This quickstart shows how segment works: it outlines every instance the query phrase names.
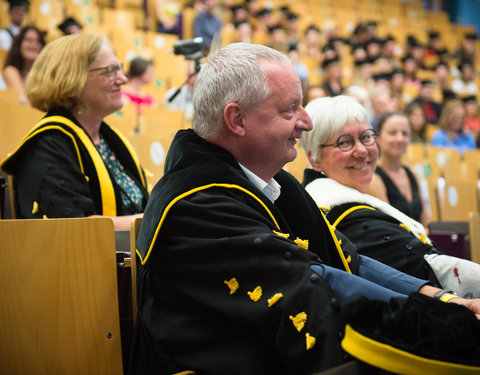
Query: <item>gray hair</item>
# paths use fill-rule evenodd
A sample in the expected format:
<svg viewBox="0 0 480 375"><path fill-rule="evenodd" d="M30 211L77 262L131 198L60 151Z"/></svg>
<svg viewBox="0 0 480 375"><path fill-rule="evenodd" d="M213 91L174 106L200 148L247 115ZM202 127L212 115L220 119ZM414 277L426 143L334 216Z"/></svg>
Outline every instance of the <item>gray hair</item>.
<svg viewBox="0 0 480 375"><path fill-rule="evenodd" d="M288 57L273 49L264 46L245 43L234 43L224 47L209 57L206 63L202 66L195 83L193 95L193 102L195 113L193 128L201 137L208 139L217 135L224 125L224 108L229 103L236 103L243 108L250 109L254 108L261 103L270 95L271 91L268 85L266 75L261 66L261 61L271 61L286 65L292 65Z"/></svg>
<svg viewBox="0 0 480 375"><path fill-rule="evenodd" d="M341 96L319 98L315 99L304 108L312 120L313 126L311 131L302 133L300 143L305 152L311 151L312 160L320 161L321 151L320 145L324 144L333 136L339 134L345 125L357 122L368 124L368 114L365 108L350 96L340 95Z"/></svg>

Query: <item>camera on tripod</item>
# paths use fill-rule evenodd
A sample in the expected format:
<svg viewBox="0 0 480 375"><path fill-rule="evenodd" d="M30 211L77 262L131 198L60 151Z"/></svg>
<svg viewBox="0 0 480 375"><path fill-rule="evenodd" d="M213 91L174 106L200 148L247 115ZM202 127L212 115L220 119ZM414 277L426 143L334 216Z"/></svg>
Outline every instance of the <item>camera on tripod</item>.
<svg viewBox="0 0 480 375"><path fill-rule="evenodd" d="M204 47L203 42L203 37L197 37L190 40L181 40L174 43L173 47L173 51L175 55L185 55L186 60L197 60L205 56L203 48Z"/></svg>

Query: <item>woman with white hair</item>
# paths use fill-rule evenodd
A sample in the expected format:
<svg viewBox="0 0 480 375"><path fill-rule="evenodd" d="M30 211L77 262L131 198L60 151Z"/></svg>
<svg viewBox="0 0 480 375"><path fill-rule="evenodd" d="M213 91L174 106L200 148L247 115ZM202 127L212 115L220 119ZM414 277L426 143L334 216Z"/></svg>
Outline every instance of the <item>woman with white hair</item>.
<svg viewBox="0 0 480 375"><path fill-rule="evenodd" d="M414 276L428 279L439 283L443 288L467 297L480 297L480 265L466 260L442 254L429 239L422 225L385 202L366 193L377 165L378 149L376 142L376 132L370 127L366 110L352 98L345 96L338 96L333 98L321 98L313 101L307 105L306 110L313 122L313 131L303 133L301 143L307 155L311 169L306 169L304 177L304 185L319 207L327 212L327 218L333 226L344 234L357 246L360 253Z"/></svg>

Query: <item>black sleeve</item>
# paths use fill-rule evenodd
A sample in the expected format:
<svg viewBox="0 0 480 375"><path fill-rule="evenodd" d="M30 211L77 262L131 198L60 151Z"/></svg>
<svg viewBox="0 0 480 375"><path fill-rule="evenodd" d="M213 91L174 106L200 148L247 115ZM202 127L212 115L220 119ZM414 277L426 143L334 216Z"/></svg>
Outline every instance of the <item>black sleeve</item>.
<svg viewBox="0 0 480 375"><path fill-rule="evenodd" d="M246 337L242 350L265 352L266 348L274 348L276 355L291 372L299 374L341 361L338 335L342 328L334 308L335 297L328 284L311 269L311 264L320 264L318 256L288 239L274 233L275 226L261 211L253 208L257 202L248 203L249 197L243 198L240 193L211 189L207 192L201 192L180 201L172 208L159 232L152 252L147 260L144 270L139 273L139 292L145 284L156 285L150 288L159 296L164 288L168 291L170 300L175 299L177 316L188 310L192 313L181 317L183 338L187 333L189 319L193 320L197 336L203 337L203 348L196 347L197 354L208 357L208 344L213 326L218 339L218 331L229 335L236 331L235 339L239 344ZM152 296L139 293L139 312L145 302L149 307L139 319L154 332L162 314L149 309L156 304ZM306 313L306 325L299 333L291 320L300 313ZM306 337L307 333L318 340L311 350L307 350ZM225 282L234 279L238 282L238 288L231 294ZM249 295L259 286L262 290L258 301L253 301ZM279 299L270 306L268 301L276 295ZM226 338L224 344L227 352L230 338ZM165 305L158 310L165 311Z"/></svg>
<svg viewBox="0 0 480 375"><path fill-rule="evenodd" d="M95 206L86 177L82 174L74 147L70 140L60 133L54 132L49 132L38 136L33 142L34 143L22 156L16 179L16 190L19 213L18 217L27 218L41 218L45 216L49 218L76 217L85 217L96 213Z"/></svg>

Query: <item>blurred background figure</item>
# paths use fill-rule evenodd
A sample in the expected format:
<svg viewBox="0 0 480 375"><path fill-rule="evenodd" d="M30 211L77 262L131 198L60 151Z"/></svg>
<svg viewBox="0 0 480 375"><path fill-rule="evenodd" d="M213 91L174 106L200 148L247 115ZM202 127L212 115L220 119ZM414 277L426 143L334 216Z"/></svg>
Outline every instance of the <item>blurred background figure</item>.
<svg viewBox="0 0 480 375"><path fill-rule="evenodd" d="M217 0L200 0L203 6L202 11L197 14L194 20L194 37L202 37L205 49L209 50L213 40L219 36L222 26L222 19L215 15L215 12L217 4Z"/></svg>
<svg viewBox="0 0 480 375"><path fill-rule="evenodd" d="M181 40L183 35L183 28L182 7L181 3L177 0L155 0L155 8L158 21L157 32L161 33L172 34L176 34Z"/></svg>
<svg viewBox="0 0 480 375"><path fill-rule="evenodd" d="M64 35L68 35L80 33L82 32L83 27L75 18L71 17L67 17L63 22L58 25L58 29L62 31Z"/></svg>
<svg viewBox="0 0 480 375"><path fill-rule="evenodd" d="M423 108L427 116L427 122L433 124L437 124L439 120L441 113L442 109L442 105L434 101L434 89L435 87L433 81L429 80L422 81L418 96L412 101L420 104Z"/></svg>
<svg viewBox="0 0 480 375"><path fill-rule="evenodd" d="M188 65L187 77L187 81L184 85L179 88L175 87L170 88L166 93L164 103L165 107L172 110L180 110L184 111L184 117L188 122L193 120L194 111L192 98L193 96L193 90L197 74L195 62L190 61Z"/></svg>
<svg viewBox="0 0 480 375"><path fill-rule="evenodd" d="M372 113L370 123L373 129L377 130L377 124L381 116L387 113L395 111L395 106L392 100L391 95L389 90L383 87L378 87L371 90L370 94L370 98Z"/></svg>
<svg viewBox="0 0 480 375"><path fill-rule="evenodd" d="M327 59L322 62L322 68L324 72L324 80L322 86L327 94L327 96L335 96L340 95L344 92L344 88L342 84L342 69L340 65L340 61L338 57L332 57L334 58Z"/></svg>
<svg viewBox="0 0 480 375"><path fill-rule="evenodd" d="M402 164L402 159L410 142L410 126L407 118L403 113L398 112L386 114L380 118L378 125L376 142L379 149L379 157L376 169L369 187L367 193L385 201L405 214L417 221L422 223L425 228L428 225L430 218L429 210L422 193L419 180L411 170Z"/></svg>
<svg viewBox="0 0 480 375"><path fill-rule="evenodd" d="M127 74L128 82L122 89L122 93L126 100L127 105L131 104L135 106L137 115L140 115L142 110L142 106L152 107L154 103L153 97L144 91L145 86L149 85L153 81L154 75L153 61L144 59L140 57L135 57L130 63L129 69Z"/></svg>
<svg viewBox="0 0 480 375"><path fill-rule="evenodd" d="M428 123L427 118L425 111L423 107L420 103L416 102L411 102L405 109L404 111L407 117L410 126L411 138L411 143L426 143L430 140L427 139L427 127Z"/></svg>
<svg viewBox="0 0 480 375"><path fill-rule="evenodd" d="M464 96L477 95L478 91L477 85L474 79L475 75L474 68L471 62L467 60L461 62L458 67L460 71L460 76L452 81L451 88L453 92L459 96Z"/></svg>
<svg viewBox="0 0 480 375"><path fill-rule="evenodd" d="M145 175L131 144L117 131L107 125L102 119L123 106L121 88L127 81L122 65L101 36L77 34L62 37L48 44L35 62L27 79L26 94L32 106L47 114L29 135L26 141L1 164L2 169L16 177L16 196L19 218L51 218L101 216L112 217L115 230L129 230L131 218L141 216L148 200L148 194Z"/></svg>
<svg viewBox="0 0 480 375"><path fill-rule="evenodd" d="M25 82L28 74L34 62L46 43L44 33L34 26L28 26L21 29L20 33L15 37L11 48L7 55L3 68L2 73L7 89L11 89L18 92L20 103L26 103L25 92Z"/></svg>
<svg viewBox="0 0 480 375"><path fill-rule="evenodd" d="M448 147L456 149L460 152L461 156L465 150L476 148L474 134L465 128L465 119L466 115L464 105L462 101L458 99L453 99L448 102L443 109L439 122L440 129L434 133L431 141L432 145L440 147Z"/></svg>
<svg viewBox="0 0 480 375"><path fill-rule="evenodd" d="M473 95L463 98L465 109L466 118L465 116L465 125L466 129L473 131L478 135L480 131L480 117L479 113L478 100L476 96Z"/></svg>
<svg viewBox="0 0 480 375"><path fill-rule="evenodd" d="M0 30L0 49L5 50L10 50L11 46L12 46L14 37L18 35L20 32L22 24L28 12L29 4L28 0L9 0L9 10L8 12L9 22L8 26L4 29Z"/></svg>

